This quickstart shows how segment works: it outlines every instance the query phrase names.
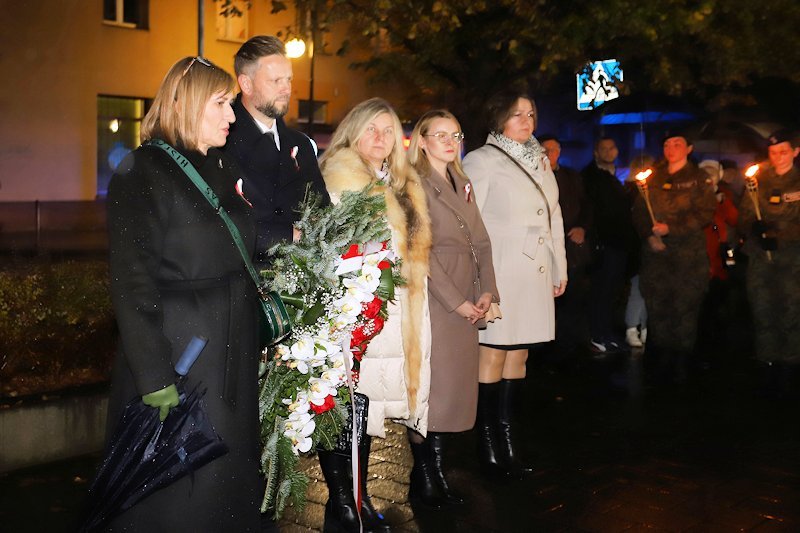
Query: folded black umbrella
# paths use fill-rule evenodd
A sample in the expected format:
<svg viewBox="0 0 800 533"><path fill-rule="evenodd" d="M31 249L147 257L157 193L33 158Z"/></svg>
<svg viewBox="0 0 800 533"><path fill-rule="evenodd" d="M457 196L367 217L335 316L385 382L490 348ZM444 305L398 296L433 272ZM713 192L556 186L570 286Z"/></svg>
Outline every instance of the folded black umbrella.
<svg viewBox="0 0 800 533"><path fill-rule="evenodd" d="M147 496L227 453L228 448L213 428L203 405L202 398L206 391L199 384L187 394L179 388L181 403L171 410L163 423L159 419L159 410L144 404L139 397L127 405L113 435L104 460L89 490L88 497L88 515L80 531L90 532L102 529L109 521Z"/></svg>

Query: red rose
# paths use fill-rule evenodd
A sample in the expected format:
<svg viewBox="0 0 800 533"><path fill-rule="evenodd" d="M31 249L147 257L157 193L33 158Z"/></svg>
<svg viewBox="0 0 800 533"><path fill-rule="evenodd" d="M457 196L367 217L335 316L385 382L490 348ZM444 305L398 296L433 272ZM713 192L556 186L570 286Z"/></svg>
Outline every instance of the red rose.
<svg viewBox="0 0 800 533"><path fill-rule="evenodd" d="M377 265L380 270L384 270L392 267L392 263L386 260L382 260Z"/></svg>
<svg viewBox="0 0 800 533"><path fill-rule="evenodd" d="M361 345L368 337L365 335L363 326L359 326L354 329L351 335L351 342L350 344L351 348Z"/></svg>
<svg viewBox="0 0 800 533"><path fill-rule="evenodd" d="M383 301L378 297L376 296L372 301L367 304L362 304L363 314L366 318L371 319L377 317L383 305Z"/></svg>
<svg viewBox="0 0 800 533"><path fill-rule="evenodd" d="M361 255L359 252L359 248L358 244L351 244L346 253L342 255L342 259L346 259L354 257Z"/></svg>
<svg viewBox="0 0 800 533"><path fill-rule="evenodd" d="M373 326L373 332L372 337L373 337L380 333L382 330L384 326L384 322L385 322L383 318L379 316L377 316L372 320Z"/></svg>
<svg viewBox="0 0 800 533"><path fill-rule="evenodd" d="M328 395L325 399L323 405L317 405L313 403L310 404L311 409L317 414L321 414L331 409L335 406L335 402L332 395Z"/></svg>

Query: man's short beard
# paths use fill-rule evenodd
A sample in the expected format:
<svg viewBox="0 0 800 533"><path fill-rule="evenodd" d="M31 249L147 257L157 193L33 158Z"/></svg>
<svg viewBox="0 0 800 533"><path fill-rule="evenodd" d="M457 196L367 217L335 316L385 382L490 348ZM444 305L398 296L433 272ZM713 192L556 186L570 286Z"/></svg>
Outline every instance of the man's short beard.
<svg viewBox="0 0 800 533"><path fill-rule="evenodd" d="M288 104L282 110L277 108L274 102L270 102L257 106L256 109L265 116L275 119L284 117L288 110Z"/></svg>

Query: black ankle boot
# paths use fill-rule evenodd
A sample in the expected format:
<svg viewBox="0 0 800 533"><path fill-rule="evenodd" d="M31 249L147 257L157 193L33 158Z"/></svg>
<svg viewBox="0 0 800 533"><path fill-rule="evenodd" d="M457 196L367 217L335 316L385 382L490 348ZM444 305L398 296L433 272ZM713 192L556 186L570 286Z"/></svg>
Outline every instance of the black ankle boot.
<svg viewBox="0 0 800 533"><path fill-rule="evenodd" d="M414 460L414 464L410 474L409 500L433 509L439 509L446 503L444 495L435 478L432 467L428 451L428 446L426 442L414 443L409 438L409 442Z"/></svg>
<svg viewBox="0 0 800 533"><path fill-rule="evenodd" d="M360 529L360 523L351 486L351 468L349 458L331 451L318 450L319 461L329 492L329 499L325 506L324 533L358 533Z"/></svg>
<svg viewBox="0 0 800 533"><path fill-rule="evenodd" d="M368 494L367 490L368 470L369 456L371 445L371 437L366 434L359 448L360 479L362 498L361 517L365 533L388 533L390 529L384 518L384 516L375 509Z"/></svg>
<svg viewBox="0 0 800 533"><path fill-rule="evenodd" d="M498 444L496 430L498 407L498 399L500 383L495 383L479 383L478 409L476 426L477 434L478 456L481 470L484 475L491 477L506 477L509 473Z"/></svg>
<svg viewBox="0 0 800 533"><path fill-rule="evenodd" d="M460 505L465 502L463 497L462 497L450 487L445 477L443 469L444 442L444 434L435 432L429 432L426 439L429 449L431 464L435 478L442 490L446 503L453 505Z"/></svg>
<svg viewBox="0 0 800 533"><path fill-rule="evenodd" d="M500 383L498 414L498 423L500 431L500 448L511 477L521 478L526 474L533 472L533 468L521 460L519 454L519 447L515 445L513 425L513 413L516 401L519 401L519 391L523 384L524 379L503 379Z"/></svg>

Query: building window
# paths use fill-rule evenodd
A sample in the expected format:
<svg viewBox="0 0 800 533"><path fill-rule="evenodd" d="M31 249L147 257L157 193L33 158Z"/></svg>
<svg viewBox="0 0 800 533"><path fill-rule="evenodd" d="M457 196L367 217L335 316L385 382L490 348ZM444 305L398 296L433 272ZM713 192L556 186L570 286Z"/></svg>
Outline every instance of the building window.
<svg viewBox="0 0 800 533"><path fill-rule="evenodd" d="M317 124L327 124L327 101L314 100L314 118L313 122ZM309 116L310 104L309 100L299 100L298 105L298 123L309 123Z"/></svg>
<svg viewBox="0 0 800 533"><path fill-rule="evenodd" d="M104 19L104 23L112 25L130 28L148 29L148 0L104 0L104 6L103 11Z"/></svg>
<svg viewBox="0 0 800 533"><path fill-rule="evenodd" d="M140 144L140 133L142 120L151 101L140 98L134 98L99 95L97 101L97 197L105 197L111 176L123 158Z"/></svg>

